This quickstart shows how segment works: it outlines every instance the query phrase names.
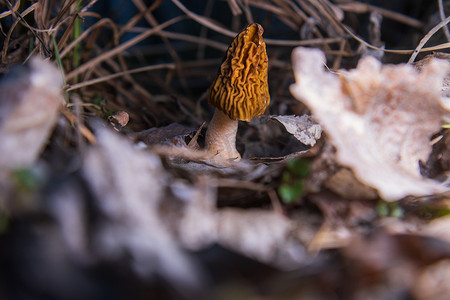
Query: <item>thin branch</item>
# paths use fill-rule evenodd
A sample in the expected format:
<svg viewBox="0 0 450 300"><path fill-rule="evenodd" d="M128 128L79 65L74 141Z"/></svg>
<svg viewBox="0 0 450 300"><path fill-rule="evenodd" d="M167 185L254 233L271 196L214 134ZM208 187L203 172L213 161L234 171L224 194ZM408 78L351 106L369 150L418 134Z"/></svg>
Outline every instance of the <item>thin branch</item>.
<svg viewBox="0 0 450 300"><path fill-rule="evenodd" d="M447 25L450 21L450 16L444 20L442 21L430 30L427 34L420 42L418 46L417 46L408 62L409 63L415 62L414 61L416 57L421 51L421 50L423 47L428 41L438 30Z"/></svg>
<svg viewBox="0 0 450 300"><path fill-rule="evenodd" d="M77 84L71 85L66 88L66 91L70 91L89 86L99 83L107 81L123 76L132 74L137 73L162 69L174 69L176 65L169 63L167 64L162 64L142 67L133 69L112 74L86 81Z"/></svg>
<svg viewBox="0 0 450 300"><path fill-rule="evenodd" d="M13 14L14 13L19 9L21 0L16 0L15 4L7 11L1 13L0 15L0 19L1 19Z"/></svg>
<svg viewBox="0 0 450 300"><path fill-rule="evenodd" d="M353 38L370 49L383 51L388 53L405 54L411 54L415 52L417 50L406 49L408 50L402 50L386 49L374 46L361 38L355 34L344 25L342 25L344 30ZM417 49L420 52L426 52L439 50L446 49L450 48L450 43L444 43L444 44L428 47Z"/></svg>
<svg viewBox="0 0 450 300"><path fill-rule="evenodd" d="M237 33L219 26L214 23L209 19L202 16L198 15L191 11L186 8L180 1L176 0L172 0L173 3L189 17L194 20L208 28L224 35L230 37L234 38L237 34Z"/></svg>
<svg viewBox="0 0 450 300"><path fill-rule="evenodd" d="M64 48L64 50L60 53L60 57L62 58L66 55L79 43L88 36L88 34L96 28L104 25L108 24L112 27L114 32L114 36L115 36L117 31L115 27L115 24L111 19L107 18L102 18L96 23L85 30L83 32L79 37L74 40Z"/></svg>
<svg viewBox="0 0 450 300"><path fill-rule="evenodd" d="M359 13L368 13L375 10L379 11L385 18L391 19L417 29L423 29L424 25L423 22L405 15L385 9L381 8L371 5L363 3L355 2L349 2L351 3L337 4L337 8L338 7L345 11Z"/></svg>
<svg viewBox="0 0 450 300"><path fill-rule="evenodd" d="M443 2L442 0L438 0L439 12L441 20L442 22L446 18L444 9ZM443 28L445 36L446 36L448 42L449 41L450 43L450 34L449 30L447 26L444 26Z"/></svg>
<svg viewBox="0 0 450 300"><path fill-rule="evenodd" d="M85 63L79 67L68 74L67 73L66 80L68 81L87 70L94 67L99 64L105 60L110 58L120 53L143 40L167 27L176 23L184 19L184 15L180 17L176 17L163 23L162 24L147 31L112 49L100 55Z"/></svg>

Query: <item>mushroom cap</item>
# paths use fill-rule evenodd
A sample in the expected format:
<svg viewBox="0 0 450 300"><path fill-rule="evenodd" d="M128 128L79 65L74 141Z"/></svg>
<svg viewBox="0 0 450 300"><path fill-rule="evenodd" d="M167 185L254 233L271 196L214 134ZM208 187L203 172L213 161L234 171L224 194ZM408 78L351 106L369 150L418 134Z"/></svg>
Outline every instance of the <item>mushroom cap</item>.
<svg viewBox="0 0 450 300"><path fill-rule="evenodd" d="M208 97L208 103L226 114L229 118L249 121L253 118L262 114L270 103L270 97L268 89L268 59L266 51L266 47L262 37L263 29L261 25L255 23L248 26L236 36L227 51L224 59L216 77L211 86Z"/></svg>

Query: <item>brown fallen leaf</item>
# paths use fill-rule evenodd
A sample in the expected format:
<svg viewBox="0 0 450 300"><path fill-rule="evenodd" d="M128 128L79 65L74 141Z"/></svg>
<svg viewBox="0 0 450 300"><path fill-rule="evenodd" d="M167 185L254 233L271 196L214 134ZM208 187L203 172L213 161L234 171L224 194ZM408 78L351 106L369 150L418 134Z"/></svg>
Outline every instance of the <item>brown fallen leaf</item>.
<svg viewBox="0 0 450 300"><path fill-rule="evenodd" d="M109 115L108 120L115 130L119 131L128 124L129 120L129 114L125 111L117 111L110 116Z"/></svg>
<svg viewBox="0 0 450 300"><path fill-rule="evenodd" d="M325 183L325 187L344 198L355 200L373 200L377 198L377 192L372 188L359 182L354 176L353 172L346 168L340 168L337 172L330 176Z"/></svg>
<svg viewBox="0 0 450 300"><path fill-rule="evenodd" d="M18 66L12 69L0 82L0 168L8 168L29 167L34 164L45 145L53 127L56 123L59 110L64 101L62 95L62 76L57 68L39 58L35 57L25 66Z"/></svg>
<svg viewBox="0 0 450 300"><path fill-rule="evenodd" d="M366 57L360 60L357 69L349 71L341 71L339 76L324 70L325 56L320 50L303 48L299 47L293 51L293 60L296 83L291 86L291 92L300 101L304 102L311 110L313 115L324 128L337 150L337 162L352 169L358 179L364 183L378 190L380 196L389 201L395 201L410 195L421 196L445 192L449 189L434 181L424 178L420 175L419 162L427 159L431 151L430 138L434 132L439 131L444 110L440 105L442 80L449 68L448 62L441 60L434 60L425 66L420 73L409 65L383 65L372 57Z"/></svg>
<svg viewBox="0 0 450 300"><path fill-rule="evenodd" d="M136 140L141 141L148 145L153 145L155 144L182 147L187 146L186 139L192 139L197 129L190 128L180 124L173 123L169 125L162 127L155 127L145 130L138 132L133 133L129 133L129 136Z"/></svg>

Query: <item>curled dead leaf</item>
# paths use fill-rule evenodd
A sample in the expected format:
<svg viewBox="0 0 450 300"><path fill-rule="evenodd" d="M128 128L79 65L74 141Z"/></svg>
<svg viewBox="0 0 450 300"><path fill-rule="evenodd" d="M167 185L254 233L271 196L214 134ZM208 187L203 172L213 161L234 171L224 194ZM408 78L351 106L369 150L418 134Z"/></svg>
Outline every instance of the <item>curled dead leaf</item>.
<svg viewBox="0 0 450 300"><path fill-rule="evenodd" d="M129 115L127 112L123 111L118 111L108 117L108 119L111 125L117 130L119 130L127 125L129 121Z"/></svg>
<svg viewBox="0 0 450 300"><path fill-rule="evenodd" d="M272 118L276 120L282 124L286 129L290 133L299 141L306 145L314 146L321 136L322 131L321 126L312 120L311 116L306 115L298 116L285 116L282 115L278 116L272 116Z"/></svg>
<svg viewBox="0 0 450 300"><path fill-rule="evenodd" d="M159 210L159 205L162 199L167 200L166 189L169 179L158 156L143 150L136 149L130 141L100 124L93 124L97 138L98 143L88 149L81 171L92 193L94 204L105 217L97 228L91 230L96 230L92 241L99 256L112 260L116 259L125 253L131 258L133 268L136 273L145 277L154 274L158 274L174 284L181 284L193 287L199 284L199 275L195 267L179 247L169 230L165 226Z"/></svg>
<svg viewBox="0 0 450 300"><path fill-rule="evenodd" d="M319 49L296 48L293 53L293 60L296 83L291 86L291 92L300 101L304 102L311 110L313 115L324 128L337 150L337 161L343 165L351 168L360 181L378 190L380 196L389 201L394 201L410 195L421 196L448 191L447 188L434 181L424 178L420 174L419 161L425 161L431 152L430 137L439 130L444 111L440 104L442 80L449 68L448 61L434 60L427 64L420 73L409 65L383 65L372 57L363 57L355 70L343 71L336 75L324 70L325 56Z"/></svg>

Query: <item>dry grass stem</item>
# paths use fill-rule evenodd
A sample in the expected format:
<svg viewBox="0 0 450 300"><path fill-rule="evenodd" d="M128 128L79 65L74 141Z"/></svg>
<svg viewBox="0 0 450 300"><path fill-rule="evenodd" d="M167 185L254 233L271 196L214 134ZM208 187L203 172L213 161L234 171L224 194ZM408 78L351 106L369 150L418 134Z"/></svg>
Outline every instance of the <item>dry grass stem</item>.
<svg viewBox="0 0 450 300"><path fill-rule="evenodd" d="M423 48L423 47L434 34L439 30L445 26L450 22L450 16L443 20L438 24L432 28L420 42L419 44L414 51L411 57L408 61L408 63L412 63Z"/></svg>

